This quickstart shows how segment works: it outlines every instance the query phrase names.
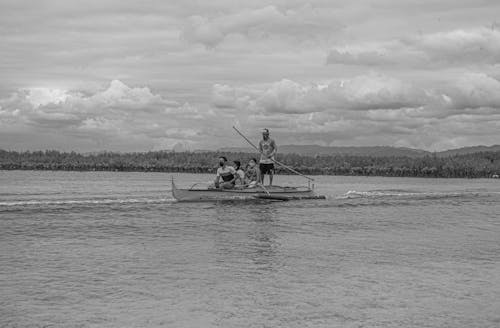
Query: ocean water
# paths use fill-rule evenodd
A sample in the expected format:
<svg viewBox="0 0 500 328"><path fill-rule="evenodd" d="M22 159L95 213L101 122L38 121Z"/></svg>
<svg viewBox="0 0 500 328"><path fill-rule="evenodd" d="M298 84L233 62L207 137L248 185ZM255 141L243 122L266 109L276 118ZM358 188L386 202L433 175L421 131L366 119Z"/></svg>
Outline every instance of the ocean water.
<svg viewBox="0 0 500 328"><path fill-rule="evenodd" d="M154 173L15 171L0 171L0 327L455 327L500 327L500 180L480 180L316 176L316 191L327 196L327 200L244 203L177 203L170 195L170 174ZM205 183L213 178L208 175L174 174L178 185L188 187L197 182ZM277 176L276 184L291 185L304 184L302 177Z"/></svg>

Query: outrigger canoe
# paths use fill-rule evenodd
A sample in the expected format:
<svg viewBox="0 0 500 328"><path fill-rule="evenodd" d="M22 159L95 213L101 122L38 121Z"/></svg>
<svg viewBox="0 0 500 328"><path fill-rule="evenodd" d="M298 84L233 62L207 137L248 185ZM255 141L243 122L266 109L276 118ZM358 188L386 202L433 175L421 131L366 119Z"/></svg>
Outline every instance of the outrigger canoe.
<svg viewBox="0 0 500 328"><path fill-rule="evenodd" d="M275 163L293 173L308 179L309 185L306 187L270 186L255 185L251 188L219 189L212 188L194 188L199 184L195 184L188 189L178 189L172 176L172 193L174 198L179 201L186 202L218 201L253 200L267 200L282 201L308 199L325 199L325 196L315 194L314 190L314 184L310 187L314 179L306 176L292 168L279 162L273 158L270 159ZM255 146L252 142L235 127L232 128L251 145L255 149L260 153L262 153L260 149Z"/></svg>
<svg viewBox="0 0 500 328"><path fill-rule="evenodd" d="M252 188L234 189L219 189L195 188L196 184L188 189L178 189L172 177L172 194L175 199L182 202L224 201L255 200L267 200L282 201L308 199L325 199L325 196L315 194L315 192L310 187L296 187L268 186L264 187L260 186L256 186Z"/></svg>

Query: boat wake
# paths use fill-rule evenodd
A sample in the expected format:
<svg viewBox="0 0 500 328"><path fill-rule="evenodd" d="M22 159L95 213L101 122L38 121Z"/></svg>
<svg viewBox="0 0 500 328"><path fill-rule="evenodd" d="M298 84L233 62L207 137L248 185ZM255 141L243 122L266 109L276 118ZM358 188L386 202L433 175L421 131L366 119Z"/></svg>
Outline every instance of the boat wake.
<svg viewBox="0 0 500 328"><path fill-rule="evenodd" d="M176 201L172 198L119 198L115 199L109 198L101 198L97 199L62 199L40 200L24 200L4 201L0 201L0 208L4 207L23 206L47 206L58 205L62 206L69 205L89 205L122 204L161 203L172 202Z"/></svg>
<svg viewBox="0 0 500 328"><path fill-rule="evenodd" d="M496 194L500 195L500 193L485 192L479 191L467 191L445 192L437 192L417 191L393 189L389 189L387 190L382 190L360 191L352 190L342 195L336 197L336 199L395 199L432 200L460 198L474 198L488 196L492 196Z"/></svg>
<svg viewBox="0 0 500 328"><path fill-rule="evenodd" d="M351 190L341 195L332 195L327 197L326 206L355 206L400 205L404 203L413 204L417 202L448 200L461 203L481 198L487 201L498 201L500 197L500 192L474 191L436 192L390 189L378 190L361 191ZM102 195L101 197L83 198L70 198L48 197L44 199L22 199L0 200L0 211L14 211L26 209L37 210L46 208L49 209L97 206L138 206L150 204L172 204L178 202L172 197L154 197L150 196L140 197L111 197ZM322 206L317 202L312 202L317 206Z"/></svg>

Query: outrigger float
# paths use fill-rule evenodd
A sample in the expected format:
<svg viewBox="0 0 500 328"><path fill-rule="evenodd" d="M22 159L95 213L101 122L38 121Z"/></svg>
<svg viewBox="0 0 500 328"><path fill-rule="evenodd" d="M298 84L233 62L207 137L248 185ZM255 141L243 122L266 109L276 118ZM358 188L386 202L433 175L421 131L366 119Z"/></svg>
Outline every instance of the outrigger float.
<svg viewBox="0 0 500 328"><path fill-rule="evenodd" d="M265 186L258 184L250 188L221 189L213 188L194 188L200 184L196 183L188 189L178 189L172 176L172 194L175 199L182 202L222 201L249 200L260 200L283 201L293 200L316 199L327 199L322 195L317 195L314 191L314 179L303 174L273 159L274 163L282 167L295 174L302 176L308 180L308 187L276 186ZM245 136L237 129L233 125L233 129L249 143L254 148L259 152L261 151Z"/></svg>

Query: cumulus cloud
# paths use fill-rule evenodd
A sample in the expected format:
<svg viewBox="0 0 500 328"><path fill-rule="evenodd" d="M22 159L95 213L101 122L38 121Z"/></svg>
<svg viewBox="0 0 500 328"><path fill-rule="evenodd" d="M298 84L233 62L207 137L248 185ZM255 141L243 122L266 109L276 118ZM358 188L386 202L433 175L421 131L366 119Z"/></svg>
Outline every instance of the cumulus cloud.
<svg viewBox="0 0 500 328"><path fill-rule="evenodd" d="M247 108L251 106L254 101L252 99L256 92L248 88L239 89L228 85L215 84L212 88L212 102L216 107L221 108Z"/></svg>
<svg viewBox="0 0 500 328"><path fill-rule="evenodd" d="M290 80L285 79L273 84L258 97L257 100L259 107L268 112L285 113L299 113L303 112L320 111L323 109L320 103L316 104L317 106L307 101L307 98L313 99L309 96L319 90L313 86L303 86Z"/></svg>
<svg viewBox="0 0 500 328"><path fill-rule="evenodd" d="M269 126L273 128L273 133L285 137L293 130L293 141L299 143L315 143L341 145L351 145L357 143L372 145L377 144L385 144L432 149L441 149L447 144L443 139L463 140L459 136L467 135L477 142L481 139L484 143L494 130L500 126L500 104L499 99L500 81L482 73L467 72L457 79L452 79L441 85L435 87L413 83L385 75L373 73L342 80L335 80L327 84L300 83L289 80L283 80L273 83L257 92L252 88L246 95L243 87L233 88L229 86L214 86L214 104L221 106L233 106L241 113L248 113L245 124L252 127Z"/></svg>
<svg viewBox="0 0 500 328"><path fill-rule="evenodd" d="M58 133L62 137L88 139L103 145L107 144L111 145L119 143L126 145L128 139L140 138L145 147L149 141L152 145L162 144L166 146L180 140L187 141L199 138L199 131L195 124L190 124L195 126L185 127L187 122L196 120L207 123L210 118L214 117L211 111L201 111L197 108L186 103L182 104L165 99L160 94L155 94L147 87L130 87L118 80L112 80L108 87L89 95L85 95L81 92L40 88L22 89L8 97L0 100L0 125L9 124L15 124L26 127L31 127L31 133L42 133L38 138L43 138L43 134Z"/></svg>
<svg viewBox="0 0 500 328"><path fill-rule="evenodd" d="M334 80L328 84L303 84L286 79L273 83L259 92L252 88L247 94L243 88L232 88L226 85L215 85L213 93L215 106L233 106L241 109L246 104L248 109L252 111L260 111L264 113L294 113L337 112L343 110L355 111L404 110L409 114L421 115L425 113L424 109L435 108L444 112L448 109L456 110L484 108L500 109L500 81L483 73L467 72L455 79L451 79L436 87L428 86L399 79L383 74L372 73L354 77L350 79ZM440 113L432 113L438 117Z"/></svg>
<svg viewBox="0 0 500 328"><path fill-rule="evenodd" d="M90 116L103 115L101 116L115 115L117 111L126 112L133 114L132 110L139 110L143 112L158 111L171 106L180 106L177 103L165 100L161 96L152 94L149 88L131 88L118 80L112 80L108 88L91 95L86 96L79 92L58 89L40 88L28 88L20 90L9 97L0 101L4 110L13 112L19 109L22 118L27 122L36 123L41 121L48 123L52 121L61 123L66 122L70 125L77 124L85 120Z"/></svg>
<svg viewBox="0 0 500 328"><path fill-rule="evenodd" d="M337 102L339 106L347 108L364 110L371 109L396 109L410 107L417 107L422 105L429 100L429 96L423 89L416 85L389 76L376 74L370 74L368 75L358 76L348 80L335 84L329 86L328 89L331 99Z"/></svg>
<svg viewBox="0 0 500 328"><path fill-rule="evenodd" d="M495 29L487 28L480 28L478 29L462 30L462 29L445 32L441 32L423 35L422 37L407 41L409 44L425 53L431 61L435 61L453 63L484 63L495 64L500 62L500 31Z"/></svg>
<svg viewBox="0 0 500 328"><path fill-rule="evenodd" d="M461 76L449 89L446 95L451 107L459 109L488 107L500 109L500 81L483 73L468 73Z"/></svg>
<svg viewBox="0 0 500 328"><path fill-rule="evenodd" d="M154 95L148 87L139 87L131 88L119 80L113 80L107 89L101 92L99 92L87 99L85 99L91 103L97 103L118 108L139 107L145 107L146 105L167 104L167 102L159 95Z"/></svg>
<svg viewBox="0 0 500 328"><path fill-rule="evenodd" d="M249 110L276 113L307 113L327 111L333 112L346 109L357 110L380 109L394 109L420 106L429 101L430 95L423 89L409 83L385 75L372 73L344 80L336 80L328 84L302 84L285 79L275 83L259 93L254 91L244 94L243 90L235 90L228 86L214 85L214 105L219 106L231 106L240 107L246 103Z"/></svg>
<svg viewBox="0 0 500 328"><path fill-rule="evenodd" d="M26 99L35 107L37 107L51 103L58 104L65 101L68 96L65 90L45 88L32 88L26 90L27 94Z"/></svg>
<svg viewBox="0 0 500 328"><path fill-rule="evenodd" d="M500 31L492 28L476 28L474 29L460 29L443 32L430 33L412 37L405 37L395 40L349 44L332 48L327 57L327 63L332 64L365 65L378 65L401 64L416 66L454 65L459 64L500 64Z"/></svg>

